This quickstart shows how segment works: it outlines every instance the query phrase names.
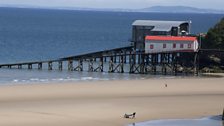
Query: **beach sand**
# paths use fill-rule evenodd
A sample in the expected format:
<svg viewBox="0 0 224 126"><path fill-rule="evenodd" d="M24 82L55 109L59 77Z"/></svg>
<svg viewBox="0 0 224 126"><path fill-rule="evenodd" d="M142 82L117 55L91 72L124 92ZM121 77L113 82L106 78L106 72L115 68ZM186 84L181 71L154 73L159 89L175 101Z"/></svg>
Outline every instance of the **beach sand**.
<svg viewBox="0 0 224 126"><path fill-rule="evenodd" d="M3 126L125 126L130 123L139 122L157 119L190 118L198 118L206 116L221 114L224 106L224 78L192 78L164 79L134 80L104 81L84 82L61 83L49 84L18 85L16 86L0 86L0 125ZM126 113L132 113L137 112L135 119L124 119L123 116ZM164 87L166 83L168 87Z"/></svg>

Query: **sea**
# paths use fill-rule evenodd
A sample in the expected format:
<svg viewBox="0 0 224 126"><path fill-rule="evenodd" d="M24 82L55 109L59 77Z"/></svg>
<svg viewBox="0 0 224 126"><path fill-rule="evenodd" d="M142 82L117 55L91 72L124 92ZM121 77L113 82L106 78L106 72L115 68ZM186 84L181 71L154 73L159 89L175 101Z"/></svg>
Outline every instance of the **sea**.
<svg viewBox="0 0 224 126"><path fill-rule="evenodd" d="M132 23L136 20L192 20L191 32L195 34L203 32L207 32L209 28L213 27L220 19L224 17L224 14L199 14L157 13L124 12L113 12L91 11L62 10L40 9L10 8L2 8L0 10L0 64L13 63L32 61L50 60L59 58L109 49L130 45L129 41L131 37L132 27ZM104 72L104 73L73 72L53 70L54 71L42 70L30 70L24 69L20 70L16 69L2 69L0 71L0 85L8 84L43 83L53 82L84 81L113 80L145 79L150 78L159 78L163 76L159 75L132 75L127 73L121 74ZM164 76L166 77L173 77L171 76Z"/></svg>

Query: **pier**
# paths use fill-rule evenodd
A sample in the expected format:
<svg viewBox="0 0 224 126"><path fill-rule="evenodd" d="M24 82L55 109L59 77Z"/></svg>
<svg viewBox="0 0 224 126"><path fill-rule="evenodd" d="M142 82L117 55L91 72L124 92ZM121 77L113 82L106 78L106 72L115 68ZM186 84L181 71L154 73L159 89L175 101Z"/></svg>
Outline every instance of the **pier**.
<svg viewBox="0 0 224 126"><path fill-rule="evenodd" d="M69 71L75 71L100 72L119 73L142 74L158 74L167 75L187 74L191 73L192 74L198 75L200 66L200 55L203 54L209 53L223 55L224 51L220 50L216 50L204 49L198 50L198 52L172 52L154 53L136 52L132 46L123 47L107 50L96 52L80 55L65 57L53 60L42 61L30 62L17 63L11 64L0 64L0 68L17 69L37 69L39 70L46 69L50 71L55 69L61 71L66 69ZM45 65L47 67L42 67Z"/></svg>

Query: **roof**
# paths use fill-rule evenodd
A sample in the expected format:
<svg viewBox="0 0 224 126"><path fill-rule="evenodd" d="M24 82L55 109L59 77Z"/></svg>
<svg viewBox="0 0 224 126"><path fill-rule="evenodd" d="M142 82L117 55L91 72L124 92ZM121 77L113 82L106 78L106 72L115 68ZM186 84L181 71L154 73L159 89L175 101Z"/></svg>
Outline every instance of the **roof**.
<svg viewBox="0 0 224 126"><path fill-rule="evenodd" d="M197 37L182 36L146 36L145 40L149 40L164 41L196 41L197 39Z"/></svg>
<svg viewBox="0 0 224 126"><path fill-rule="evenodd" d="M189 24L189 21L164 21L148 20L137 20L131 25L136 26L151 26L155 27L151 30L154 31L170 31L172 27L178 27L182 24L187 23Z"/></svg>

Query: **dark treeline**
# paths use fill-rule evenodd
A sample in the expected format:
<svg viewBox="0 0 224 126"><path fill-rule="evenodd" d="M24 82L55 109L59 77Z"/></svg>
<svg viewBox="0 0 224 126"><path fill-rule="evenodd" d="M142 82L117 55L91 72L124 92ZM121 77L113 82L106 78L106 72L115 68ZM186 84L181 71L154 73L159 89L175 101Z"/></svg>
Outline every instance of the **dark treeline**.
<svg viewBox="0 0 224 126"><path fill-rule="evenodd" d="M200 37L201 41L201 45L203 49L215 49L224 50L224 18L222 18L212 29L211 27L205 36ZM223 72L224 68L224 53L217 53L211 52L209 53L202 53L200 57L200 68L205 72L209 70L209 72Z"/></svg>
<svg viewBox="0 0 224 126"><path fill-rule="evenodd" d="M209 31L208 31L206 36L203 38L202 39L202 48L211 49L222 49L223 51L224 47L224 18L222 18L220 22L217 23L214 27L209 29Z"/></svg>

